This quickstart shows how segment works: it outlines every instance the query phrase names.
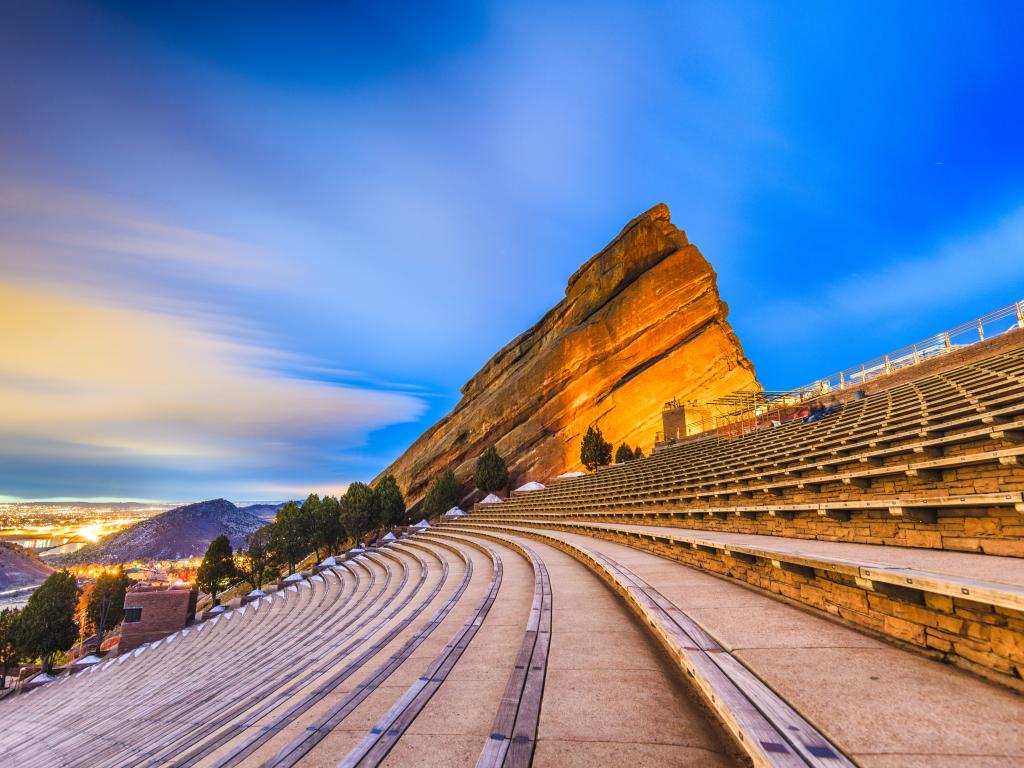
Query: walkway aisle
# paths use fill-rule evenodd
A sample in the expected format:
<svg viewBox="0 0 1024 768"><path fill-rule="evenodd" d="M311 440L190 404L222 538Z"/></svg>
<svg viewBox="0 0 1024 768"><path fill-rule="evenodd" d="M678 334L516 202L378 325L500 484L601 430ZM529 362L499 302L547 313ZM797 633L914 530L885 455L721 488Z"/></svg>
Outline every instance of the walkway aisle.
<svg viewBox="0 0 1024 768"><path fill-rule="evenodd" d="M495 534L532 548L548 567L553 595L552 637L534 761L536 768L589 766L730 766L738 763L731 746L711 722L711 717L678 681L678 676L617 597L584 566L562 552L531 539Z"/></svg>
<svg viewBox="0 0 1024 768"><path fill-rule="evenodd" d="M655 587L726 647L736 657L865 768L989 768L1024 765L1024 698L958 669L893 646L822 617L815 616L746 587L630 547L582 535L544 529L544 534L610 557Z"/></svg>
<svg viewBox="0 0 1024 768"><path fill-rule="evenodd" d="M534 576L531 566L518 552L492 541L480 541L496 552L503 564L503 575L499 593L479 631L438 691L400 739L384 761L384 766L474 766L487 740L527 624L533 596ZM417 668L411 667L389 681L392 688L390 699L399 699ZM428 665L433 656L422 656L416 661L419 668ZM473 546L457 543L464 551L473 552ZM467 599L468 606L476 601ZM473 541L467 537L461 541Z"/></svg>

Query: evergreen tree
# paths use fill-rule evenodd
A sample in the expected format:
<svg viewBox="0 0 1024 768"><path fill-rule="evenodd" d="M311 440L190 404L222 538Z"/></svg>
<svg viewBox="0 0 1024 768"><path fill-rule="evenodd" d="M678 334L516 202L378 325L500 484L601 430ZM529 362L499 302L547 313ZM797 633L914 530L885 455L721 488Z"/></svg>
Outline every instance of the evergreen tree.
<svg viewBox="0 0 1024 768"><path fill-rule="evenodd" d="M622 463L630 461L634 458L634 454L631 448L623 442L617 449L615 453L615 463Z"/></svg>
<svg viewBox="0 0 1024 768"><path fill-rule="evenodd" d="M7 608L0 611L0 691L6 688L6 677L9 669L17 665L20 658L17 640L18 622L20 611L16 608Z"/></svg>
<svg viewBox="0 0 1024 768"><path fill-rule="evenodd" d="M232 548L227 536L222 534L211 541L203 560L197 572L196 583L203 591L211 595L214 606L218 605L217 594L228 586L237 575L235 569Z"/></svg>
<svg viewBox="0 0 1024 768"><path fill-rule="evenodd" d="M238 574L255 590L260 590L265 580L273 571L275 565L272 547L272 525L265 525L256 530L246 538L247 549L239 548L235 553L235 567Z"/></svg>
<svg viewBox="0 0 1024 768"><path fill-rule="evenodd" d="M342 501L342 520L346 533L353 541L356 546L360 546L364 538L378 523L379 517L377 510L377 498L373 489L361 482L354 482L349 487Z"/></svg>
<svg viewBox="0 0 1024 768"><path fill-rule="evenodd" d="M330 555L338 553L346 536L341 517L341 505L337 498L330 496L325 496L320 503L318 511L317 536L320 546Z"/></svg>
<svg viewBox="0 0 1024 768"><path fill-rule="evenodd" d="M446 470L433 481L424 498L423 505L423 512L428 518L437 517L443 514L449 509L457 505L461 499L462 492L461 487L451 470Z"/></svg>
<svg viewBox="0 0 1024 768"><path fill-rule="evenodd" d="M644 459L644 454L641 448L638 445L633 448L633 459Z"/></svg>
<svg viewBox="0 0 1024 768"><path fill-rule="evenodd" d="M483 452L477 460L475 467L474 479L477 488L486 495L507 487L509 480L509 476L506 463L493 445Z"/></svg>
<svg viewBox="0 0 1024 768"><path fill-rule="evenodd" d="M401 525L407 522L407 515L404 497L394 476L389 474L381 477L374 490L376 501L377 513L379 517L379 522L382 527L393 527Z"/></svg>
<svg viewBox="0 0 1024 768"><path fill-rule="evenodd" d="M319 529L322 521L320 517L321 507L321 501L318 495L311 493L301 505L300 514L307 550L316 552L317 562L322 560L321 552L325 550L325 543L323 535Z"/></svg>
<svg viewBox="0 0 1024 768"><path fill-rule="evenodd" d="M32 594L17 620L16 643L22 655L31 658L40 658L44 673L52 671L55 655L70 649L78 636L78 626L75 620L75 610L79 592L75 577L66 570L61 570L50 575Z"/></svg>
<svg viewBox="0 0 1024 768"><path fill-rule="evenodd" d="M289 566L289 574L294 573L296 564L303 559L310 550L307 539L308 530L299 505L294 501L289 501L277 511L271 531L272 548L276 557L280 562Z"/></svg>
<svg viewBox="0 0 1024 768"><path fill-rule="evenodd" d="M120 624L123 618L126 591L131 582L120 567L116 572L103 574L99 576L89 594L85 614L88 630L96 634L96 652L100 650L104 632L108 629Z"/></svg>
<svg viewBox="0 0 1024 768"><path fill-rule="evenodd" d="M588 470L592 471L599 467L610 463L612 455L612 445L604 439L602 431L599 427L591 426L587 431L581 443L581 462Z"/></svg>

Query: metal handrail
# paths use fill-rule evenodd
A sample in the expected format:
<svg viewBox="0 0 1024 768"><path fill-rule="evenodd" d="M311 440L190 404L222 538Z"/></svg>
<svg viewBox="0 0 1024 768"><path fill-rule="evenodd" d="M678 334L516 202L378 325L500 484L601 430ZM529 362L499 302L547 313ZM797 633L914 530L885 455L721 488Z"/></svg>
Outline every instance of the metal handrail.
<svg viewBox="0 0 1024 768"><path fill-rule="evenodd" d="M1024 299L912 344L832 374L809 384L787 391L776 397L774 405L757 407L725 416L712 416L712 428L704 429L707 419L685 423L687 435L718 432L726 426L731 427L755 417L766 407L777 407L783 404L797 404L852 387L858 387L871 380L919 363L986 340L1024 326ZM1009 325L994 330L991 326L1002 323L1011 318ZM731 423L727 425L720 424L720 419L729 419Z"/></svg>

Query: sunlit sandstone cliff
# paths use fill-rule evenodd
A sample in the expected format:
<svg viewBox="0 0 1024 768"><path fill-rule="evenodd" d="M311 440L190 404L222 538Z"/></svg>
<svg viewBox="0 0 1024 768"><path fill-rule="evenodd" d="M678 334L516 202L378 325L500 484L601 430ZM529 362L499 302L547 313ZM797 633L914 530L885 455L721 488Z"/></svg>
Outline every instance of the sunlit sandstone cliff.
<svg viewBox="0 0 1024 768"><path fill-rule="evenodd" d="M728 306L719 299L714 269L682 232L671 223L668 207L661 203L629 223L609 245L583 265L569 280L565 297L535 325L499 351L462 389L463 397L454 410L425 433L386 471L395 474L411 502L419 500L436 474L450 467L469 488L475 458L492 442L508 461L514 487L529 479L545 481L561 473L579 468L579 442L590 424L598 425L614 446L624 441L649 453L661 424L661 405L672 398L704 400L733 390L758 388L753 368L726 319Z"/></svg>

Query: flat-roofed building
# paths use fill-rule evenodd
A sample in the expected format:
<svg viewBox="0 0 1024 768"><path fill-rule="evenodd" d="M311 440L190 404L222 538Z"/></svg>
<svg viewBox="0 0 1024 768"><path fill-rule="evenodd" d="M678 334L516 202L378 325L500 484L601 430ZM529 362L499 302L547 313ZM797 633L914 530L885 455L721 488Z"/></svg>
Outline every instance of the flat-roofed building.
<svg viewBox="0 0 1024 768"><path fill-rule="evenodd" d="M198 596L197 588L186 585L163 587L153 587L138 585L126 592L124 607L125 614L122 622L118 653L124 653L193 624Z"/></svg>

